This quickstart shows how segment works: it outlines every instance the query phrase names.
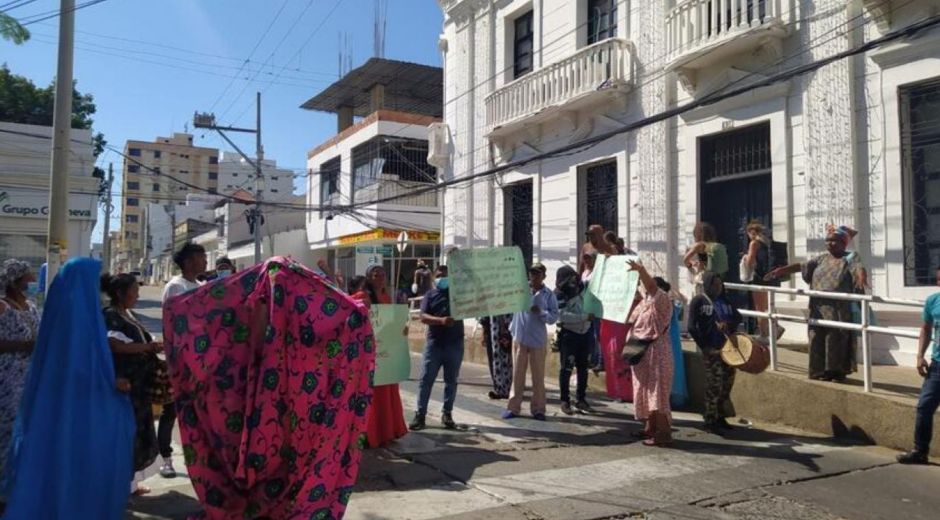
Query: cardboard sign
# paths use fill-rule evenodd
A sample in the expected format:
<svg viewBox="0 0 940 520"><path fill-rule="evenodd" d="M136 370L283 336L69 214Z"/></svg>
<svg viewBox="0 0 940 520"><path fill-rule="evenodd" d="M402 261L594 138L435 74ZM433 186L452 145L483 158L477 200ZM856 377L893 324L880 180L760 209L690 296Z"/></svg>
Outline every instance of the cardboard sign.
<svg viewBox="0 0 940 520"><path fill-rule="evenodd" d="M448 258L448 272L451 313L454 319L464 319L507 314L527 310L531 304L531 293L529 289L522 251L517 247L499 247L451 251Z"/></svg>

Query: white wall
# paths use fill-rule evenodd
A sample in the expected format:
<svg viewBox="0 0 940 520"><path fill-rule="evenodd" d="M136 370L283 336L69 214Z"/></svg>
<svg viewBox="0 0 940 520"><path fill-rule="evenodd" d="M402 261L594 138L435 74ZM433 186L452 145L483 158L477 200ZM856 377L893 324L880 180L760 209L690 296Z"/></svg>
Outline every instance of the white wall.
<svg viewBox="0 0 940 520"><path fill-rule="evenodd" d="M578 167L608 157L618 161L618 232L660 273L689 290L678 265L699 214L698 139L730 129L763 122L770 123L771 139L774 238L791 244L791 260L802 260L819 253L826 223L849 224L861 231L853 246L871 269L875 295L920 299L937 290L932 287L905 287L903 272L903 234L898 86L940 77L940 31L911 41L905 41L858 58L839 61L820 70L612 138L588 150L531 164L489 179L446 190L443 245L500 245L504 242L502 186L527 179L534 181L534 257L549 266L549 284L558 265L575 263L581 237L577 177ZM500 139L512 152L508 157L494 156L486 134L485 97L511 80L511 21L524 10L535 9L536 70L575 53L585 43L583 0L515 0L502 2L441 2L446 11L444 28L445 116L454 150L444 178L459 178L507 160L519 160L693 101L742 77L749 81L832 55L884 34L861 3L838 0L784 0L789 32L778 47L767 45L722 60L697 74L696 90L687 92L674 74L663 73L667 48L663 37L666 16L675 3L667 0L622 1L619 5L618 37L635 43L634 90L600 108L573 111ZM915 0L892 12L892 30L940 11L936 1ZM913 342L876 338L876 360L913 363ZM883 313L889 325L906 326L916 322L915 313Z"/></svg>
<svg viewBox="0 0 940 520"><path fill-rule="evenodd" d="M359 233L382 226L397 229L438 230L440 226L440 216L433 205L417 207L397 204L382 204L363 207L355 219L346 214L331 216L329 212L312 211L307 213L306 225L310 247L315 250L333 245L338 237ZM351 204L352 168L352 149L380 135L427 140L429 131L427 126L380 120L360 129L351 135L309 157L307 162L308 168L312 173L307 180L307 205L320 206L320 168L322 164L337 157L341 157L341 170L338 194L334 194L334 204Z"/></svg>
<svg viewBox="0 0 940 520"><path fill-rule="evenodd" d="M255 189L255 169L236 152L222 152L219 163L218 189L220 193L231 194L237 191L242 190L254 193ZM263 199L271 201L282 201L290 199L293 195L293 189L294 171L282 168L278 168L276 160L264 159L261 166L264 179Z"/></svg>

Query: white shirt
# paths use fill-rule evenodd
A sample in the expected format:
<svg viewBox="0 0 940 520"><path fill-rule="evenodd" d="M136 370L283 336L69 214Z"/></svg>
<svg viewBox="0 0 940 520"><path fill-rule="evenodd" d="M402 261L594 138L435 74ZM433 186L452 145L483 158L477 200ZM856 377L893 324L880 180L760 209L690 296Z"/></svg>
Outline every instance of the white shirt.
<svg viewBox="0 0 940 520"><path fill-rule="evenodd" d="M201 284L197 282L191 282L187 280L181 275L176 275L167 283L163 291L162 298L162 302L165 304L169 299L200 287Z"/></svg>

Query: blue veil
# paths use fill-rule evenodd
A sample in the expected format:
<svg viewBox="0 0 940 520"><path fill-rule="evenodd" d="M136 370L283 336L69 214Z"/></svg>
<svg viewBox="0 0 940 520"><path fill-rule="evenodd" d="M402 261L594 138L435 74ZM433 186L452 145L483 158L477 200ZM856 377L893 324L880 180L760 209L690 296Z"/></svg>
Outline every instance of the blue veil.
<svg viewBox="0 0 940 520"><path fill-rule="evenodd" d="M116 390L114 369L99 301L100 261L87 258L76 258L67 262L51 283L16 422L7 471L7 507L3 520L56 520L75 519L120 520L126 507L133 472L132 457L135 423L130 399Z"/></svg>

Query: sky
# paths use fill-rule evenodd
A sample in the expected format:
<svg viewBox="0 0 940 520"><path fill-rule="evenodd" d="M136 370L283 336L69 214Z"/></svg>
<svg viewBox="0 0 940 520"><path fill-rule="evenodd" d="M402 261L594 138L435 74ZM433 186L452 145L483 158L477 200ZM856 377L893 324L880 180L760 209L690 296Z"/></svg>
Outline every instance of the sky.
<svg viewBox="0 0 940 520"><path fill-rule="evenodd" d="M191 129L194 110L215 112L219 124L254 127L254 92L262 91L262 132L265 157L299 173L305 170L306 152L332 136L337 128L335 115L302 110L299 106L338 79L340 34L347 35L355 68L372 56L375 0L107 0L76 11L74 76L79 91L95 96L94 131L103 133L109 144L121 150L128 139L149 141L183 131L188 123L196 145L231 150L216 133ZM388 0L384 57L438 66L442 65L437 43L442 27L442 14L435 0ZM0 64L44 87L54 79L56 67L58 17L28 25L33 38L20 46L0 39ZM29 20L58 9L60 0L33 0L7 12L18 19ZM113 161L116 174L113 193L119 194L122 158L111 151L99 157L99 167ZM244 150L254 150L254 135L234 133L231 137ZM116 201L110 229L120 227L120 204ZM93 236L94 243L102 240L103 210ZM302 192L303 176L296 178L295 191Z"/></svg>

